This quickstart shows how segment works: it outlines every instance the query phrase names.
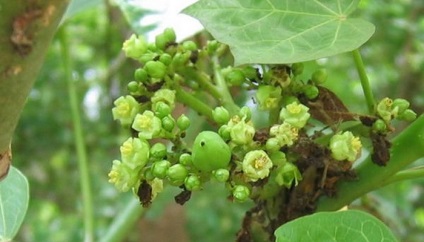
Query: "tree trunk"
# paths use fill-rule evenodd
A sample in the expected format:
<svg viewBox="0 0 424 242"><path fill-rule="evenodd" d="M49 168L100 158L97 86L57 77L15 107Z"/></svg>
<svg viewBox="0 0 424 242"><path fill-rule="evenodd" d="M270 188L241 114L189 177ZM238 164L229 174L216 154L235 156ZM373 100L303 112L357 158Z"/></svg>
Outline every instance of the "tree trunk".
<svg viewBox="0 0 424 242"><path fill-rule="evenodd" d="M26 100L32 86L41 67L49 45L68 4L68 0L0 0L0 180L6 176L11 160L11 150L10 146L13 133L15 129Z"/></svg>

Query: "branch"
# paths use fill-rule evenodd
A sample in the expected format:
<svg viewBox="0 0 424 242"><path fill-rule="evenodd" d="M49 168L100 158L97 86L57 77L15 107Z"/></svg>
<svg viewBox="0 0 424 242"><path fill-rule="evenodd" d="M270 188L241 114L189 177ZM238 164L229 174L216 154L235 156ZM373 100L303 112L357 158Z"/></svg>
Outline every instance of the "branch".
<svg viewBox="0 0 424 242"><path fill-rule="evenodd" d="M67 7L68 1L58 0L45 0L43 1L25 1L10 1L6 4L1 4L0 29L0 45L2 48L0 59L0 158L9 153L9 146L15 129L26 100L32 86L40 69L52 38L63 15ZM0 159L0 178L8 172L4 168L8 168L8 164L3 163L5 159Z"/></svg>

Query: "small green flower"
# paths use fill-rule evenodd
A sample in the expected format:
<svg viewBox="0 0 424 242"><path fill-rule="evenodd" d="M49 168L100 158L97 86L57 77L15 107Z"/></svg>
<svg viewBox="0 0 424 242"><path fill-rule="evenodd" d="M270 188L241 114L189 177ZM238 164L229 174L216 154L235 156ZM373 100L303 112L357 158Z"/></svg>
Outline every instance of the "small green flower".
<svg viewBox="0 0 424 242"><path fill-rule="evenodd" d="M235 200L239 202L243 202L247 200L248 199L250 195L250 191L249 188L243 185L236 185L233 190L233 196Z"/></svg>
<svg viewBox="0 0 424 242"><path fill-rule="evenodd" d="M273 165L272 161L268 156L263 150L255 150L248 152L245 156L242 163L242 167L244 174L248 177L250 181L257 181L258 179L262 179L268 176Z"/></svg>
<svg viewBox="0 0 424 242"><path fill-rule="evenodd" d="M269 85L260 85L256 93L256 98L258 103L261 110L271 110L277 108L281 99L281 89L280 87L276 87Z"/></svg>
<svg viewBox="0 0 424 242"><path fill-rule="evenodd" d="M236 115L229 121L228 126L229 128L230 126L230 133L231 141L236 144L239 145L243 145L250 144L253 140L253 139L255 132L255 127L254 129L252 121L246 122L244 117L240 121L240 117Z"/></svg>
<svg viewBox="0 0 424 242"><path fill-rule="evenodd" d="M118 191L123 192L125 192L136 186L139 180L138 172L140 172L138 170L134 170L129 167L125 164L118 160L114 160L113 163L111 170L108 175L110 183L114 184Z"/></svg>
<svg viewBox="0 0 424 242"><path fill-rule="evenodd" d="M125 53L126 56L137 60L142 55L146 52L148 47L146 42L142 36L138 36L138 37L134 34L132 35L131 35L129 39L124 42L122 48Z"/></svg>
<svg viewBox="0 0 424 242"><path fill-rule="evenodd" d="M151 139L157 137L158 137L162 128L161 121L158 117L156 117L152 111L147 110L142 114L137 114L132 125L132 128L139 132L139 138L146 139Z"/></svg>
<svg viewBox="0 0 424 242"><path fill-rule="evenodd" d="M285 162L284 165L278 168L276 178L275 176L275 181L281 186L285 186L286 188L290 188L293 184L294 183L296 187L301 179L302 181L302 177L300 172L297 167L293 164L289 162Z"/></svg>
<svg viewBox="0 0 424 242"><path fill-rule="evenodd" d="M158 108L156 106L160 103L162 102L168 105L169 106L171 111L175 108L175 101L176 97L175 93L177 93L173 90L167 89L161 89L157 91L156 91L151 99L152 105L153 110L156 110Z"/></svg>
<svg viewBox="0 0 424 242"><path fill-rule="evenodd" d="M350 131L345 131L345 132L337 134L336 134L331 138L330 143L330 149L332 153L332 157L337 160L341 161L343 160L347 160L351 162L355 161L360 154L362 146L361 142L359 138L354 136Z"/></svg>
<svg viewBox="0 0 424 242"><path fill-rule="evenodd" d="M121 156L123 164L124 163L130 168L132 169L141 168L145 166L149 158L149 144L147 141L139 139L140 138L129 138L124 142L120 148Z"/></svg>
<svg viewBox="0 0 424 242"><path fill-rule="evenodd" d="M287 123L288 123L298 129L303 128L310 117L310 115L308 112L309 108L301 104L295 102L288 105L280 111L280 119Z"/></svg>
<svg viewBox="0 0 424 242"><path fill-rule="evenodd" d="M279 141L278 143L280 147L285 146L291 146L297 140L298 136L298 128L294 127L290 124L286 122L283 122L285 123L279 125L275 125L270 128L270 135L274 137Z"/></svg>
<svg viewBox="0 0 424 242"><path fill-rule="evenodd" d="M385 97L387 98L383 98L377 105L377 113L384 121L389 122L391 121L391 119L396 117L398 109L393 109L393 100L389 98Z"/></svg>
<svg viewBox="0 0 424 242"><path fill-rule="evenodd" d="M132 96L128 95L126 97L122 96L120 97L116 100L114 102L115 107L113 109L112 107L112 112L114 120L119 120L122 126L130 126L140 109L140 105L139 104Z"/></svg>

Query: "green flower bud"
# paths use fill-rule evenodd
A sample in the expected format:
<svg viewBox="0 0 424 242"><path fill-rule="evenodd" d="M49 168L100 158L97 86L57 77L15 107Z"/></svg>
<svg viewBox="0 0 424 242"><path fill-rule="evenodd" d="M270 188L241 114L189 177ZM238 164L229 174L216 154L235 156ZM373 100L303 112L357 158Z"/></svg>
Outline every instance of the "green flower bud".
<svg viewBox="0 0 424 242"><path fill-rule="evenodd" d="M317 98L319 94L319 90L316 86L312 85L304 85L302 89L303 89L303 92L306 97L311 100Z"/></svg>
<svg viewBox="0 0 424 242"><path fill-rule="evenodd" d="M243 202L247 200L248 199L250 195L250 191L249 188L243 185L238 185L234 187L233 194L234 199L239 202Z"/></svg>
<svg viewBox="0 0 424 242"><path fill-rule="evenodd" d="M373 124L372 129L372 130L380 133L385 133L387 130L387 124L381 119L376 120Z"/></svg>
<svg viewBox="0 0 424 242"><path fill-rule="evenodd" d="M393 108L397 108L399 114L401 114L406 110L409 108L410 104L407 100L399 98L398 98L394 100L393 101Z"/></svg>
<svg viewBox="0 0 424 242"><path fill-rule="evenodd" d="M157 48L161 50L165 50L168 44L168 41L165 35L162 33L163 34L158 34L155 38L155 44Z"/></svg>
<svg viewBox="0 0 424 242"><path fill-rule="evenodd" d="M188 174L186 167L180 164L175 164L168 168L167 173L168 180L172 183L171 184L175 186L179 186L183 184Z"/></svg>
<svg viewBox="0 0 424 242"><path fill-rule="evenodd" d="M227 141L231 139L231 128L227 125L223 125L219 128L218 133L223 139Z"/></svg>
<svg viewBox="0 0 424 242"><path fill-rule="evenodd" d="M160 55L159 61L163 63L164 65L169 66L167 65L171 64L172 60L172 56L166 53L164 53Z"/></svg>
<svg viewBox="0 0 424 242"><path fill-rule="evenodd" d="M162 101L158 101L153 107L153 111L154 111L156 116L160 118L163 118L171 114L171 110L172 111L170 106L164 102Z"/></svg>
<svg viewBox="0 0 424 242"><path fill-rule="evenodd" d="M145 166L148 160L149 156L149 148L150 150L149 144L147 141L139 139L140 138L129 138L121 145L120 149L122 161L124 163L130 168L132 169L141 168Z"/></svg>
<svg viewBox="0 0 424 242"><path fill-rule="evenodd" d="M287 159L285 153L279 151L277 152L272 153L270 157L275 167L276 166L283 166L287 161Z"/></svg>
<svg viewBox="0 0 424 242"><path fill-rule="evenodd" d="M245 106L244 106L240 109L239 114L239 116L246 120L247 121L249 121L251 119L252 113L249 107Z"/></svg>
<svg viewBox="0 0 424 242"><path fill-rule="evenodd" d="M175 100L176 98L175 93L177 93L173 90L167 89L161 89L157 91L156 91L151 99L152 105L153 110L156 110L157 107L155 106L160 102L162 102L166 104L170 107L171 111L175 108Z"/></svg>
<svg viewBox="0 0 424 242"><path fill-rule="evenodd" d="M387 98L383 98L377 105L377 113L384 121L389 122L391 121L391 119L397 116L397 109L395 110L393 110L393 100L389 98L385 97ZM394 111L396 112L393 112Z"/></svg>
<svg viewBox="0 0 424 242"><path fill-rule="evenodd" d="M116 100L114 102L115 107L113 108L112 109L113 119L115 120L119 120L122 126L130 126L140 109L140 105L139 104L132 96L128 95L124 97L122 96L120 97Z"/></svg>
<svg viewBox="0 0 424 242"><path fill-rule="evenodd" d="M162 128L162 124L160 119L154 115L155 114L151 111L147 110L141 114L137 114L132 125L132 128L139 132L139 137L143 139L150 139L158 137Z"/></svg>
<svg viewBox="0 0 424 242"><path fill-rule="evenodd" d="M153 175L151 167L146 167L146 169L144 169L143 176L144 180L149 181L153 181L151 180L155 179L155 176Z"/></svg>
<svg viewBox="0 0 424 242"><path fill-rule="evenodd" d="M311 80L316 84L322 84L327 80L328 74L326 69L317 69L312 75Z"/></svg>
<svg viewBox="0 0 424 242"><path fill-rule="evenodd" d="M245 80L245 76L243 72L241 70L237 69L233 69L233 70L226 74L225 76L225 80L232 86L239 86L243 84Z"/></svg>
<svg viewBox="0 0 424 242"><path fill-rule="evenodd" d="M243 118L243 119L236 123L230 126L231 128L230 133L231 141L236 144L239 145L245 145L251 143L255 134L255 127L254 129L253 124L251 121L247 122L246 123L245 118Z"/></svg>
<svg viewBox="0 0 424 242"><path fill-rule="evenodd" d="M157 54L155 53L146 53L144 54L138 59L140 63L146 63L150 61L152 61L157 58Z"/></svg>
<svg viewBox="0 0 424 242"><path fill-rule="evenodd" d="M162 62L158 61L148 61L145 65L144 67L149 76L150 76L153 78L161 79L165 76L167 72L167 68Z"/></svg>
<svg viewBox="0 0 424 242"><path fill-rule="evenodd" d="M295 103L291 103L284 108L280 111L280 119L289 124L299 129L304 127L310 116L308 112L309 108L305 106L302 104Z"/></svg>
<svg viewBox="0 0 424 242"><path fill-rule="evenodd" d="M276 138L269 138L266 143L266 149L267 151L272 152L278 151L281 147L280 145L280 141Z"/></svg>
<svg viewBox="0 0 424 242"><path fill-rule="evenodd" d="M153 144L151 148L150 149L150 156L156 159L157 160L163 159L167 154L167 148L165 144L161 143L158 142L158 143Z"/></svg>
<svg viewBox="0 0 424 242"><path fill-rule="evenodd" d="M207 53L210 55L214 54L218 48L219 48L220 44L217 40L208 40L206 45Z"/></svg>
<svg viewBox="0 0 424 242"><path fill-rule="evenodd" d="M256 95L257 101L261 110L271 110L276 108L279 107L279 103L281 99L281 88L268 85L260 85L256 93Z"/></svg>
<svg viewBox="0 0 424 242"><path fill-rule="evenodd" d="M138 171L130 168L125 164L118 160L114 160L113 163L111 170L108 175L110 183L114 184L118 191L122 192L126 192L128 191L136 185L139 180Z"/></svg>
<svg viewBox="0 0 424 242"><path fill-rule="evenodd" d="M142 36L137 37L134 33L130 38L123 43L123 47L122 48L126 56L135 59L137 59L147 51L147 44L146 42Z"/></svg>
<svg viewBox="0 0 424 242"><path fill-rule="evenodd" d="M190 51L182 52L182 53L180 52L176 53L173 58L172 64L177 67L181 66L185 66L188 62L190 58L191 54L192 53Z"/></svg>
<svg viewBox="0 0 424 242"><path fill-rule="evenodd" d="M192 155L193 161L193 165L199 170L205 172L211 172L211 171L227 167L231 159L231 152L230 148L218 134L214 132L210 131L201 131L197 136L193 144Z"/></svg>
<svg viewBox="0 0 424 242"><path fill-rule="evenodd" d="M212 112L212 115L215 122L221 125L226 123L229 121L230 117L230 115L227 109L221 106L220 107L216 107Z"/></svg>
<svg viewBox="0 0 424 242"><path fill-rule="evenodd" d="M285 146L291 146L297 140L298 136L298 128L294 127L288 123L284 122L283 124L279 125L275 125L270 128L270 135L275 137L278 141L280 143L278 143L280 147Z"/></svg>
<svg viewBox="0 0 424 242"><path fill-rule="evenodd" d="M184 49L184 50L189 51L193 51L198 49L198 48L195 42L190 40L186 40L188 41L184 41L182 44L182 45Z"/></svg>
<svg viewBox="0 0 424 242"><path fill-rule="evenodd" d="M275 180L280 186L284 186L287 188L291 188L294 182L295 187L296 186L298 185L298 181L302 180L302 177L300 172L297 167L293 164L287 161L284 165L277 170L277 174L275 178Z"/></svg>
<svg viewBox="0 0 424 242"><path fill-rule="evenodd" d="M292 64L291 68L294 75L297 76L301 74L302 74L302 73L304 69L304 64L300 62L298 63L296 63Z"/></svg>
<svg viewBox="0 0 424 242"><path fill-rule="evenodd" d="M165 37L168 42L175 42L176 40L176 34L174 30L175 29L170 28L166 28L163 33Z"/></svg>
<svg viewBox="0 0 424 242"><path fill-rule="evenodd" d="M187 177L186 178L184 182L185 188L190 191L195 191L200 189L201 187L201 182L198 176L196 175L191 175Z"/></svg>
<svg viewBox="0 0 424 242"><path fill-rule="evenodd" d="M356 160L360 154L362 146L361 142L359 138L354 136L350 131L345 131L345 132L337 134L334 135L330 140L330 148L332 155L333 158L340 161L345 160L352 162Z"/></svg>
<svg viewBox="0 0 424 242"><path fill-rule="evenodd" d="M229 170L225 169L218 169L214 171L213 170L213 175L217 181L222 182L226 182L228 179L230 175Z"/></svg>
<svg viewBox="0 0 424 242"><path fill-rule="evenodd" d="M258 179L262 179L268 176L273 165L272 161L268 156L263 150L255 150L248 152L245 156L242 163L242 168L244 173L249 180L254 182L258 180Z"/></svg>
<svg viewBox="0 0 424 242"><path fill-rule="evenodd" d="M137 68L134 74L134 76L135 80L139 82L146 83L148 79L148 75L146 71L142 68Z"/></svg>
<svg viewBox="0 0 424 242"><path fill-rule="evenodd" d="M190 121L188 117L184 114L182 114L177 120L177 124L178 128L182 131L187 130L190 125Z"/></svg>
<svg viewBox="0 0 424 242"><path fill-rule="evenodd" d="M406 109L403 113L398 116L398 119L407 121L408 122L414 121L416 119L417 115L414 111L410 109Z"/></svg>
<svg viewBox="0 0 424 242"><path fill-rule="evenodd" d="M169 161L165 160L160 160L162 161L157 161L153 163L152 168L152 172L153 176L157 177L158 178L163 179L166 177L168 169L170 168L171 164Z"/></svg>
<svg viewBox="0 0 424 242"><path fill-rule="evenodd" d="M132 81L128 83L127 86L128 91L132 94L136 93L140 90L140 86L138 82L134 81Z"/></svg>
<svg viewBox="0 0 424 242"><path fill-rule="evenodd" d="M192 155L187 153L184 153L180 155L179 159L179 163L186 166L191 166L193 164L192 159Z"/></svg>
<svg viewBox="0 0 424 242"><path fill-rule="evenodd" d="M174 118L170 115L167 116L161 119L162 123L162 128L169 132L173 132L172 131L175 126L175 122Z"/></svg>
<svg viewBox="0 0 424 242"><path fill-rule="evenodd" d="M258 79L259 75L258 77L258 70L255 68L251 66L246 66L242 69L244 76L248 79L253 79L251 80Z"/></svg>

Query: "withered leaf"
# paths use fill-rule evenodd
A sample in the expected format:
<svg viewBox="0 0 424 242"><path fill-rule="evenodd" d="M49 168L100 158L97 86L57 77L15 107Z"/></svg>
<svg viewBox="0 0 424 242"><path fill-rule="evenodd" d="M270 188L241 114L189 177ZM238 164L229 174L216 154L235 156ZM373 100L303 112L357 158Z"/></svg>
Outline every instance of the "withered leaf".
<svg viewBox="0 0 424 242"><path fill-rule="evenodd" d="M391 143L387 140L386 135L377 133L371 132L371 135L370 135L372 143L373 148L373 152L371 156L372 162L380 166L385 166L390 159L390 151Z"/></svg>
<svg viewBox="0 0 424 242"><path fill-rule="evenodd" d="M151 204L152 200L152 189L151 185L146 182L147 181L142 181L137 192L138 197L140 202L143 207L147 207Z"/></svg>

